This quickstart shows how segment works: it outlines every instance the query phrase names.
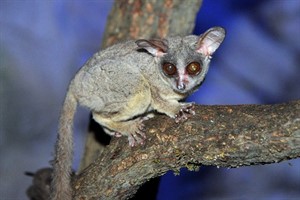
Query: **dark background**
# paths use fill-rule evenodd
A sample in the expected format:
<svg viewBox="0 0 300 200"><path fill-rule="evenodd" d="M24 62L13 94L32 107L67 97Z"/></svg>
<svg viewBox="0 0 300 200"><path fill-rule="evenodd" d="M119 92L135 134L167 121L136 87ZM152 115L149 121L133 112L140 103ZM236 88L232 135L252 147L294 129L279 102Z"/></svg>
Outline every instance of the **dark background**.
<svg viewBox="0 0 300 200"><path fill-rule="evenodd" d="M105 0L91 1L42 1L0 0L0 165L0 199L6 200L25 199L25 190L31 183L31 178L25 176L23 171L35 171L40 168L48 166L51 159L55 140L59 111L70 79L92 54L99 50L107 16L112 5L112 1ZM200 34L212 26L223 26L227 31L227 37L214 56L205 82L197 93L191 96L189 100L202 104L255 104L276 103L300 99L300 0L204 0L194 32ZM202 166L199 172L188 172L184 168L179 176L174 176L172 172L167 173L162 179L159 190L158 199L277 199L295 199L300 196L300 159L276 164L228 169ZM75 131L75 155L74 168L78 167L83 147L89 112L81 108L76 116Z"/></svg>

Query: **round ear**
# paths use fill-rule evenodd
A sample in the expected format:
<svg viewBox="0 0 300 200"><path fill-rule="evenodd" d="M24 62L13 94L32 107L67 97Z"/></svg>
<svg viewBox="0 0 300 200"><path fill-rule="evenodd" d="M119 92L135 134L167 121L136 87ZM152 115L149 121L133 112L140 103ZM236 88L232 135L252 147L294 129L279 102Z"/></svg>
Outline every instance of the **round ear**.
<svg viewBox="0 0 300 200"><path fill-rule="evenodd" d="M197 45L196 50L197 52L210 57L213 54L223 41L225 37L226 33L225 34L225 29L221 27L213 27L208 30L203 34L200 36Z"/></svg>
<svg viewBox="0 0 300 200"><path fill-rule="evenodd" d="M136 40L135 43L137 44L138 48L139 49L143 49L145 50L154 56L160 57L167 53L168 48L168 44L167 40L163 39L152 39L148 40L144 39L139 39L141 40Z"/></svg>

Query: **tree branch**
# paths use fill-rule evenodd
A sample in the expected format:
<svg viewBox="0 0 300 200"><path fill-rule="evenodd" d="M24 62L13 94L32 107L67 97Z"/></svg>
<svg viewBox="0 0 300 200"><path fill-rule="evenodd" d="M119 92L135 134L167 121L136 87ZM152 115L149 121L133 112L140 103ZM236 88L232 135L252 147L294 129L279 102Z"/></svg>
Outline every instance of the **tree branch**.
<svg viewBox="0 0 300 200"><path fill-rule="evenodd" d="M200 165L209 165L225 167L233 167L272 163L300 157L300 100L283 104L267 105L210 106L196 105L196 114L184 123L176 124L174 120L164 115L159 115L145 123L146 127L147 139L145 145L132 148L128 146L127 138L113 139L110 145L105 148L95 161L73 180L73 186L76 198L89 199L119 199L125 199L134 195L140 185L152 178L163 175L169 170L177 172L184 166L194 171Z"/></svg>

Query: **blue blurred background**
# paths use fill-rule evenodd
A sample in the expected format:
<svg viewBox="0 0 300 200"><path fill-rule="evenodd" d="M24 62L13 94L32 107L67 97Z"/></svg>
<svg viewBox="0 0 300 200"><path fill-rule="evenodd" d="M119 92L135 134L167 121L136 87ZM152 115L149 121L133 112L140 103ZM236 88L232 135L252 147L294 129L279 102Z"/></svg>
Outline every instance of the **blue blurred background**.
<svg viewBox="0 0 300 200"><path fill-rule="evenodd" d="M55 140L59 112L69 80L91 55L99 49L107 17L113 2L108 0L88 1L42 1L0 0L0 159L0 200L26 200L25 191L31 183L31 178L25 176L23 171L35 171L40 168L48 166L51 159ZM259 104L283 102L300 98L300 0L204 0L197 22L194 33L199 34L212 26L224 26L227 31L227 36L223 44L214 56L206 81L198 92L189 99L202 104L237 104L252 103ZM172 172L167 173L162 179L159 190L158 199L258 199L295 199L300 197L300 160L298 159L276 164L228 169L212 167L202 167L199 172L188 172L184 168L179 176L174 176ZM75 157L74 168L78 167L83 148L88 119L88 111L80 109L75 121Z"/></svg>

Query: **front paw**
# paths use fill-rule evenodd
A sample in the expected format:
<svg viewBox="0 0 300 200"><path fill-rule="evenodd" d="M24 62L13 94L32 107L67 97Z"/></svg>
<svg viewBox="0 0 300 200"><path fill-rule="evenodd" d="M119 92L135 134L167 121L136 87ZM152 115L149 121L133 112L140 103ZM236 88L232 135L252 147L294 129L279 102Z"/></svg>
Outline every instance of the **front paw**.
<svg viewBox="0 0 300 200"><path fill-rule="evenodd" d="M187 119L193 115L195 115L195 110L194 110L195 108L194 103L184 103L179 111L175 116L175 122L178 123L186 121Z"/></svg>

